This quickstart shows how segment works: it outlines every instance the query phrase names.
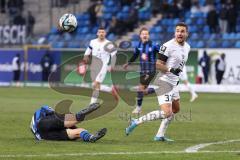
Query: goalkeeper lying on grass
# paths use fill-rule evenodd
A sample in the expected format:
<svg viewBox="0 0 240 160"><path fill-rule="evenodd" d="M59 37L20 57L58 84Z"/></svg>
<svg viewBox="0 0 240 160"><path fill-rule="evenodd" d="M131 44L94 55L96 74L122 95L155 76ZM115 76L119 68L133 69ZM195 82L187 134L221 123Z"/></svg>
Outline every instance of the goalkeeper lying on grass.
<svg viewBox="0 0 240 160"><path fill-rule="evenodd" d="M34 114L31 121L30 128L32 132L37 140L72 140L81 139L86 142L94 142L98 140L104 136L106 134L107 130L108 129L104 128L98 131L95 135L91 134L86 130L82 128L77 128L75 125L83 121L86 115L98 109L101 106L97 103L93 103L86 108L82 110L75 114L69 113L71 114L60 114L55 111L50 107L48 106L44 106L37 110Z"/></svg>

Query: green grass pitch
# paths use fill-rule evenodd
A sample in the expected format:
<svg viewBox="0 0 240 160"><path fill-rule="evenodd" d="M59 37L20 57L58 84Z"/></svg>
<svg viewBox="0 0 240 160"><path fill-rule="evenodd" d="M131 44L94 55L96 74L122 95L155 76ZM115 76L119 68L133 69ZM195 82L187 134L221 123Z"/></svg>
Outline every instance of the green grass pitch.
<svg viewBox="0 0 240 160"><path fill-rule="evenodd" d="M68 142L46 141L35 141L29 129L29 123L33 113L38 107L44 104L53 105L62 100L68 98L74 100L72 111L78 111L89 103L90 98L86 97L80 97L68 95L64 95L47 88L0 88L0 159L40 159L59 160L72 159L70 160L85 159L104 159L108 160L113 159L137 159L141 160L150 159L168 159L172 160L187 159L191 160L202 159L207 160L216 159L220 160L231 159L240 159L240 142L210 145L202 149L197 153L185 153L184 149L198 144L240 139L240 103L239 94L209 94L203 93L199 94L199 98L193 103L189 103L189 94L185 93L181 93L181 111L169 127L167 134L170 138L175 139L174 143L153 142L153 138L159 127L160 121L149 122L137 128L130 136L126 137L124 131L125 128L128 124L127 119L133 108L121 101L115 110L99 118L84 122L78 125L93 132L100 128L104 127L108 128L108 132L106 136L96 143L86 143L79 141ZM144 114L158 108L156 98L146 98L143 103Z"/></svg>

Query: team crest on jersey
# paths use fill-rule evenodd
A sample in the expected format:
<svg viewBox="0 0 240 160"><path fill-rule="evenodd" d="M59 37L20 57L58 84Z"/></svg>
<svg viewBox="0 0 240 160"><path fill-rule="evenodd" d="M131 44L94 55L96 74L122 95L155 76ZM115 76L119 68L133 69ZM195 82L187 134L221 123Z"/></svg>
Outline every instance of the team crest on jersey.
<svg viewBox="0 0 240 160"><path fill-rule="evenodd" d="M163 46L161 46L160 51L165 52L167 47Z"/></svg>
<svg viewBox="0 0 240 160"><path fill-rule="evenodd" d="M152 47L149 47L149 52L152 52Z"/></svg>

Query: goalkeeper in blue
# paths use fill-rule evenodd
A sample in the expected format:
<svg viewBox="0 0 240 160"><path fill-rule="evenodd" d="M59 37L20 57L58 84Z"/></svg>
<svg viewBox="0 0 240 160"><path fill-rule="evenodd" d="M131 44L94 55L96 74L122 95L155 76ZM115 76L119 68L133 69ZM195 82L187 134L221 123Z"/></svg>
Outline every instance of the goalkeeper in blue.
<svg viewBox="0 0 240 160"><path fill-rule="evenodd" d="M36 139L37 140L58 140L56 141L65 140L75 140L80 139L84 141L85 142L95 142L101 138L106 134L107 130L106 128L103 128L96 132L96 134L91 134L86 130L82 128L77 128L76 125L77 124L83 121L84 121L86 115L87 115L100 108L100 104L96 103L91 104L91 105L75 114L70 113L68 114L60 114L55 111L55 110L48 106L43 106L35 112L33 116L31 121L30 128Z"/></svg>
<svg viewBox="0 0 240 160"><path fill-rule="evenodd" d="M134 114L140 114L141 112L143 99L144 95L155 93L155 92L154 88L152 88L148 87L151 81L154 79L156 71L156 58L159 51L160 46L156 44L155 44L150 40L149 31L147 28L142 28L139 34L140 40L138 44L135 48L134 53L127 63L123 65L124 70L125 69L139 57L140 65L140 83L138 87L137 98L137 104L136 108L131 112Z"/></svg>

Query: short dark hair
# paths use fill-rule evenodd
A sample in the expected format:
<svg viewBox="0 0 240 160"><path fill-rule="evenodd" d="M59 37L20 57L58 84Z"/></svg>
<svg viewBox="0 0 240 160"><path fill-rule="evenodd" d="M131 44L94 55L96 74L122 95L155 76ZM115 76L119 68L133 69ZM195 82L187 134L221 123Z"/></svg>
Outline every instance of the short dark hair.
<svg viewBox="0 0 240 160"><path fill-rule="evenodd" d="M143 31L149 31L146 27L142 27L139 32L139 36L142 32Z"/></svg>
<svg viewBox="0 0 240 160"><path fill-rule="evenodd" d="M185 27L188 32L188 25L186 23L182 22L178 22L175 26L175 28L179 26Z"/></svg>
<svg viewBox="0 0 240 160"><path fill-rule="evenodd" d="M103 27L99 27L98 30L105 30L105 28Z"/></svg>

